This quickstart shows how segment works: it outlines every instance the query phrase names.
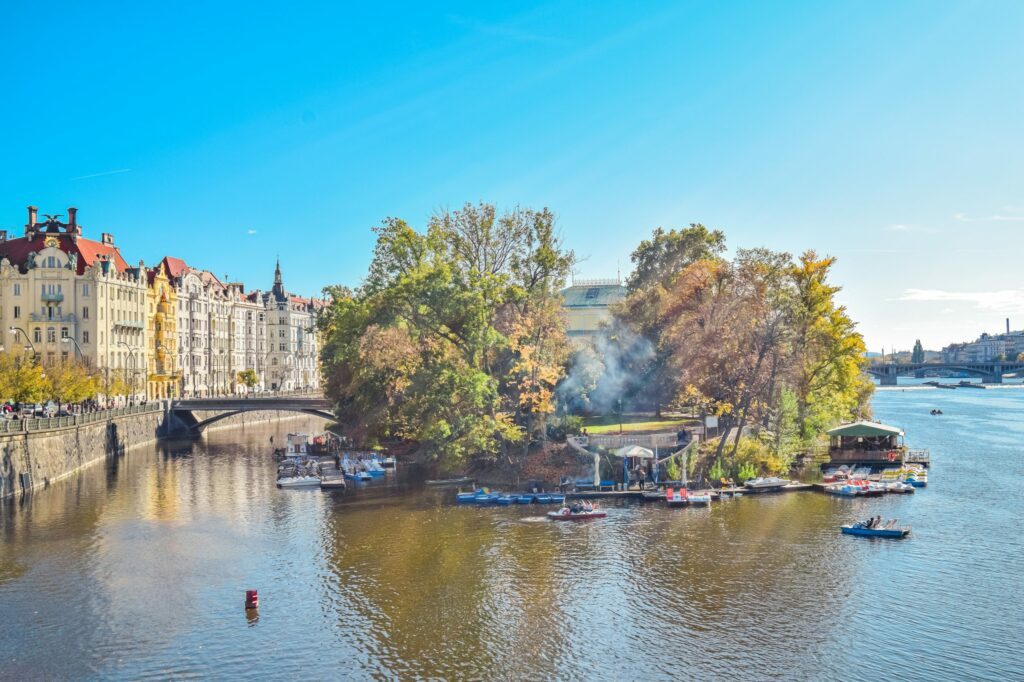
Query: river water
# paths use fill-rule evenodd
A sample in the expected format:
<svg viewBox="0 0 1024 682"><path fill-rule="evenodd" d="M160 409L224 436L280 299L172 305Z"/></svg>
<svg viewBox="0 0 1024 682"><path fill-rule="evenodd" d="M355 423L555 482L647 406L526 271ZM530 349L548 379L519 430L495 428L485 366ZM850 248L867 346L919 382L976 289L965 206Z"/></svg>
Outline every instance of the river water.
<svg viewBox="0 0 1024 682"><path fill-rule="evenodd" d="M14 679L244 678L645 679L668 678L906 679L1021 678L1024 642L1023 389L881 392L873 399L878 418L905 427L911 446L931 449L934 464L928 488L913 495L850 501L807 492L726 500L707 509L671 509L633 504L610 507L609 518L579 525L544 522L539 507L467 508L451 505L451 492L425 491L403 477L347 493L275 489L268 437L303 428L301 423L214 432L192 447L152 447L0 508L0 677ZM915 528L905 542L841 537L838 524L877 514L899 518ZM243 589L253 587L261 594L258 618L243 611Z"/></svg>

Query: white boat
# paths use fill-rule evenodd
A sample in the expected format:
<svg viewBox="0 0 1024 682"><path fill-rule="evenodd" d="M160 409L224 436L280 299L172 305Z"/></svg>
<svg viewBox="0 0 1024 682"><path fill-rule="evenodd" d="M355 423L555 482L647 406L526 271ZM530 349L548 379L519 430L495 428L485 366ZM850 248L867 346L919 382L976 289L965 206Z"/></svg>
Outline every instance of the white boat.
<svg viewBox="0 0 1024 682"><path fill-rule="evenodd" d="M775 477L760 477L758 478L749 480L744 483L745 487L752 492L763 492L780 489L792 482L788 480Z"/></svg>
<svg viewBox="0 0 1024 682"><path fill-rule="evenodd" d="M319 487L321 483L320 477L312 475L297 475L293 476L282 476L277 479L277 486L283 488L310 487Z"/></svg>
<svg viewBox="0 0 1024 682"><path fill-rule="evenodd" d="M709 493L702 493L700 494L689 494L687 497L688 501L691 506L703 506L710 505L712 498Z"/></svg>

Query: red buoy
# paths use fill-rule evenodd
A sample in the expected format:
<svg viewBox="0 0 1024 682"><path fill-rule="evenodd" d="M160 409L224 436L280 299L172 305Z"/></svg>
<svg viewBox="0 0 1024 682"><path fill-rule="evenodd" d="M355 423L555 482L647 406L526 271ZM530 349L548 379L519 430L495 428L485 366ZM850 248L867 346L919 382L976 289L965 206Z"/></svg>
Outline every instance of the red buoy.
<svg viewBox="0 0 1024 682"><path fill-rule="evenodd" d="M250 590L246 590L245 595L245 609L254 609L258 608L259 604L258 591L254 589Z"/></svg>

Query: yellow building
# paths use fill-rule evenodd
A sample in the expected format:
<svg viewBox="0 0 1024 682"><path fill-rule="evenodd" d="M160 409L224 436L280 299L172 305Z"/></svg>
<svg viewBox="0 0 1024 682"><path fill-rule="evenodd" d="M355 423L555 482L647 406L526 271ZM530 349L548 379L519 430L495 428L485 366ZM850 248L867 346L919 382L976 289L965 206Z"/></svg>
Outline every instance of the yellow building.
<svg viewBox="0 0 1024 682"><path fill-rule="evenodd" d="M177 397L180 377L178 365L176 322L177 298L166 268L164 261L148 271L147 308L147 346L148 369L147 395L149 399L164 399Z"/></svg>

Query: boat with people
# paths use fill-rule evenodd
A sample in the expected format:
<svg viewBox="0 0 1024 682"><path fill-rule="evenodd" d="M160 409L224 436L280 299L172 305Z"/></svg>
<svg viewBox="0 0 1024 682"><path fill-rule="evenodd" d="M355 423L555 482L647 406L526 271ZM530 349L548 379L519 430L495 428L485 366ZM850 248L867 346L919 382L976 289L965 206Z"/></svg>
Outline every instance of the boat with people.
<svg viewBox="0 0 1024 682"><path fill-rule="evenodd" d="M745 488L752 492L771 492L778 491L792 482L778 477L758 477L758 478L747 480L744 484Z"/></svg>
<svg viewBox="0 0 1024 682"><path fill-rule="evenodd" d="M600 518L605 518L607 514L588 502L583 502L561 507L558 511L551 511L547 513L547 517L551 520L558 521L576 521Z"/></svg>
<svg viewBox="0 0 1024 682"><path fill-rule="evenodd" d="M912 527L899 527L897 519L886 521L879 516L868 520L851 524L847 524L840 527L843 534L872 537L895 538L903 538L910 534Z"/></svg>

